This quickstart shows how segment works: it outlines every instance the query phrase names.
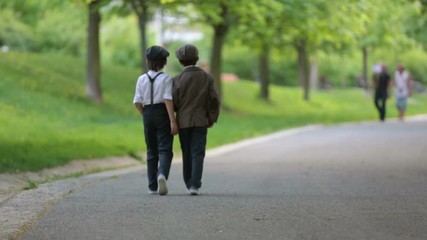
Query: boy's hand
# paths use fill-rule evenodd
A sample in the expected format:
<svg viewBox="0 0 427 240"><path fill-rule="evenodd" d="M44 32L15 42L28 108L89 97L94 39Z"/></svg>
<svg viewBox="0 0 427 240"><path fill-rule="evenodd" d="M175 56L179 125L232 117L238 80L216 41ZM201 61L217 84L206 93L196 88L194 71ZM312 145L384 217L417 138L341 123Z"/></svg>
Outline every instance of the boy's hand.
<svg viewBox="0 0 427 240"><path fill-rule="evenodd" d="M177 125L176 121L174 121L170 123L171 127L170 125L171 129L171 133L172 135L176 135L179 131L178 125Z"/></svg>
<svg viewBox="0 0 427 240"><path fill-rule="evenodd" d="M140 113L142 115L143 115L144 109L143 105L140 103L136 103L134 104L137 109Z"/></svg>

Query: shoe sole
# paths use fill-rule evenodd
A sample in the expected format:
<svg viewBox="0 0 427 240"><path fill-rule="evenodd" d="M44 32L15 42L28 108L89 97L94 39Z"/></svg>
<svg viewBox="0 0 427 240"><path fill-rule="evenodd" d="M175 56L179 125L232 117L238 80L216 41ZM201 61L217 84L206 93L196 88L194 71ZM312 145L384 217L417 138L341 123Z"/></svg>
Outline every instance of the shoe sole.
<svg viewBox="0 0 427 240"><path fill-rule="evenodd" d="M199 195L198 191L191 191L190 189L190 195L195 196Z"/></svg>
<svg viewBox="0 0 427 240"><path fill-rule="evenodd" d="M158 194L161 195L165 195L169 192L168 191L166 184L166 179L162 178L160 179L158 179L158 183L159 189Z"/></svg>

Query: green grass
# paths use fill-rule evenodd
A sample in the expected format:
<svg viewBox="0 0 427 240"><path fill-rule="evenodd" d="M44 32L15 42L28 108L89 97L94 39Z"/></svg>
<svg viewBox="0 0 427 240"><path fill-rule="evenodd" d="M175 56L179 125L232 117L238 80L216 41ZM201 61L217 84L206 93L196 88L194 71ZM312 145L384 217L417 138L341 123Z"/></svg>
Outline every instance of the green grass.
<svg viewBox="0 0 427 240"><path fill-rule="evenodd" d="M139 70L103 64L102 80L104 103L100 105L89 101L85 96L85 70L84 59L55 55L8 52L0 54L0 172L27 171L62 165L71 160L120 155L128 155L138 158L145 149L141 119L132 103L136 80L139 74ZM377 119L377 115L370 98L362 90L352 89L313 92L310 103L303 101L301 89L271 86L271 101L265 102L258 99L258 85L252 82L241 81L224 84L224 109L216 126L210 130L208 142L209 148L264 134L282 129L314 123L328 124L341 122ZM410 114L427 113L427 95L416 95L408 108ZM396 112L393 101L388 101L388 117L396 117ZM175 138L175 150L179 149L178 138Z"/></svg>

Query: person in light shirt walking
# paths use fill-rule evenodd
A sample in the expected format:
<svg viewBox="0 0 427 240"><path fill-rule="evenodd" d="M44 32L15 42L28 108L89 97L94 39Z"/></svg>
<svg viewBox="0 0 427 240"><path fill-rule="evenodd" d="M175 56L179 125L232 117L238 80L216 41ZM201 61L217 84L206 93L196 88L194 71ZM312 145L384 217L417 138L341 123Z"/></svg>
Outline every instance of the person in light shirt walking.
<svg viewBox="0 0 427 240"><path fill-rule="evenodd" d="M394 80L396 102L396 106L399 112L399 120L403 121L407 106L407 98L411 95L412 91L412 82L409 73L407 72L402 64L399 64L395 73Z"/></svg>
<svg viewBox="0 0 427 240"><path fill-rule="evenodd" d="M173 84L171 75L161 72L166 63L169 52L161 46L153 46L147 49L146 54L147 63L149 71L138 78L133 103L143 117L145 141L147 148L147 170L149 194L167 195L168 191L166 183L170 170L173 154L172 150L173 146L173 138L178 132L178 128L173 109L172 94L172 88Z"/></svg>

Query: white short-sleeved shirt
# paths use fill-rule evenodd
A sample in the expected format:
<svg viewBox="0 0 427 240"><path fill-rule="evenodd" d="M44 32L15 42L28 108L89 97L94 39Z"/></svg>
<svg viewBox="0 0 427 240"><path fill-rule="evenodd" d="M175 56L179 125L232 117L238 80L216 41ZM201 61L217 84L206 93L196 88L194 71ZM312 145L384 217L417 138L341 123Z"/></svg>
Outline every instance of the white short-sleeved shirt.
<svg viewBox="0 0 427 240"><path fill-rule="evenodd" d="M401 74L399 71L396 71L395 74L396 96L396 97L401 98L407 97L409 94L408 82L409 80L409 75L407 71L403 71Z"/></svg>
<svg viewBox="0 0 427 240"><path fill-rule="evenodd" d="M171 75L164 73L160 73L154 81L153 90L153 104L164 103L164 100L172 100L172 79ZM146 73L140 76L137 81L135 94L134 98L133 103L141 103L144 105L151 105L151 83L147 75L148 73L151 78L153 78L160 72L153 71L151 70Z"/></svg>

